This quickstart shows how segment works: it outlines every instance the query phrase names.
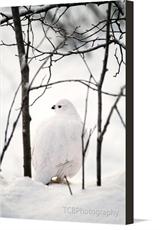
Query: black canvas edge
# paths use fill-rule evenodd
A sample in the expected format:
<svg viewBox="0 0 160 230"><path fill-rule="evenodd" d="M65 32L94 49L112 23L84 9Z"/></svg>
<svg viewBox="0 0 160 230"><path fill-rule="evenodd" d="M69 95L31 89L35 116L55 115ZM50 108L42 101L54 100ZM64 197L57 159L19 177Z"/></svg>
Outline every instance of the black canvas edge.
<svg viewBox="0 0 160 230"><path fill-rule="evenodd" d="M133 106L134 101L133 100L133 91L134 87L133 86L134 82L133 77L133 2L129 1L126 1L126 128L127 126L126 133L126 178L125 182L126 186L126 193L125 202L126 211L125 209L126 215L126 224L130 224L134 222L134 203L133 192L134 186L133 179L134 181L133 172L133 165L134 167L133 161L134 157L133 156L133 114L134 111Z"/></svg>

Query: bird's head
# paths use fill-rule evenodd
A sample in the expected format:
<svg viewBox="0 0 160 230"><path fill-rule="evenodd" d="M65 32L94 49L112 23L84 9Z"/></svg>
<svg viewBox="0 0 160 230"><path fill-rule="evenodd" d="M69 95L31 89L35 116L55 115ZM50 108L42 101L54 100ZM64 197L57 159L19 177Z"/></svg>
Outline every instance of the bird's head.
<svg viewBox="0 0 160 230"><path fill-rule="evenodd" d="M69 100L65 99L60 99L62 100L59 100L56 104L51 107L51 109L54 109L55 113L61 115L59 114L68 115L78 115L78 114L74 106Z"/></svg>

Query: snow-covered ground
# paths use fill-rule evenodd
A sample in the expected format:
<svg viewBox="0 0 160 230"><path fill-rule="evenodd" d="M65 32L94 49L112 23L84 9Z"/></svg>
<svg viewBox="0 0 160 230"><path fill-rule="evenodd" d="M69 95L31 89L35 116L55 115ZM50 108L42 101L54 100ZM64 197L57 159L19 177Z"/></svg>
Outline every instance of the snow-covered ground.
<svg viewBox="0 0 160 230"><path fill-rule="evenodd" d="M54 220L68 221L91 222L108 223L125 224L125 192L124 188L125 178L125 173L119 173L103 179L103 187L98 187L93 183L88 183L85 190L81 190L81 183L70 181L73 194L72 196L70 195L67 184L54 184L47 186L33 180L27 177L23 177L17 178L11 181L6 181L2 175L0 175L0 217L25 218L35 219Z"/></svg>

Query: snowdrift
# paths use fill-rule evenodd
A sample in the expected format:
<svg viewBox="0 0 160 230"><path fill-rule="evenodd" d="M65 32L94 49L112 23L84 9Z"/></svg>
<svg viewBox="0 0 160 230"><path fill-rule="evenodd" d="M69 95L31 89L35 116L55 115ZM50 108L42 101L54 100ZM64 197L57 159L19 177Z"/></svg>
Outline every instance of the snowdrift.
<svg viewBox="0 0 160 230"><path fill-rule="evenodd" d="M125 192L124 188L125 176L124 172L103 179L103 183L102 187L97 187L95 183L87 184L85 190L81 190L81 183L76 183L71 180L71 186L73 194L71 197L70 193L66 184L54 184L47 186L26 177L17 178L8 183L0 174L0 217L22 218L50 220L69 221L87 222L112 223L124 223L125 219Z"/></svg>

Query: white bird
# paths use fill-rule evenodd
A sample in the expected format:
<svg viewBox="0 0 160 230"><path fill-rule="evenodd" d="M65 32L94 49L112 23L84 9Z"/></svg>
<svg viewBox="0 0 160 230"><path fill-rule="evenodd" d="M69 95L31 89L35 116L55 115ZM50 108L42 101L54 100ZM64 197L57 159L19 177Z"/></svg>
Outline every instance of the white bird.
<svg viewBox="0 0 160 230"><path fill-rule="evenodd" d="M82 141L81 136L82 134L83 124L79 115L74 106L70 101L66 99L62 99L55 105L51 108L55 110L55 115L43 123L38 129L34 143L33 148L32 154L33 176L34 179L41 182L45 184L49 183L53 177L57 177L57 181L62 181L66 177L73 177L79 170L82 164Z"/></svg>

